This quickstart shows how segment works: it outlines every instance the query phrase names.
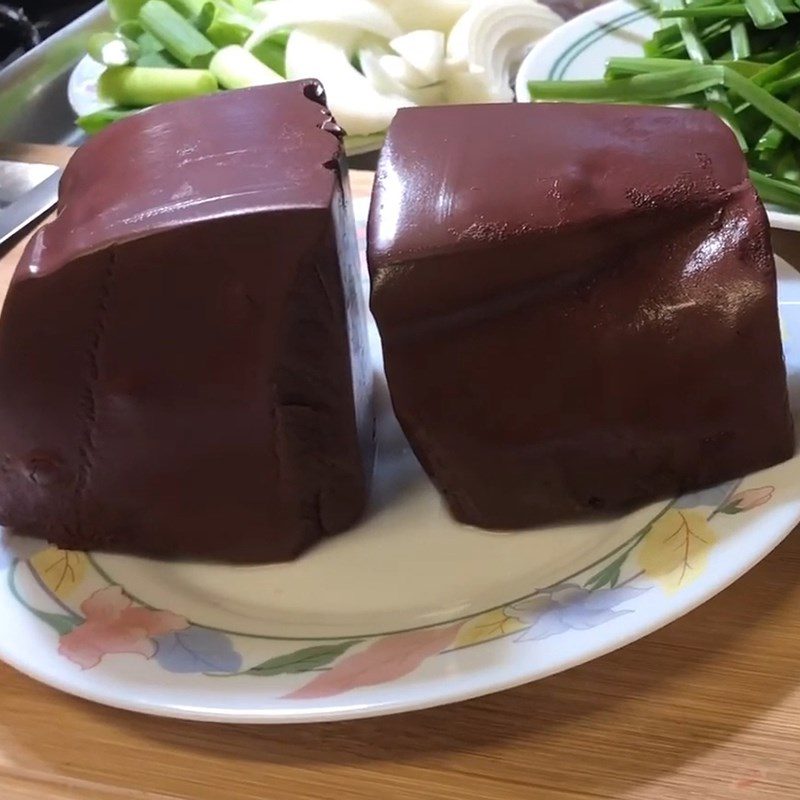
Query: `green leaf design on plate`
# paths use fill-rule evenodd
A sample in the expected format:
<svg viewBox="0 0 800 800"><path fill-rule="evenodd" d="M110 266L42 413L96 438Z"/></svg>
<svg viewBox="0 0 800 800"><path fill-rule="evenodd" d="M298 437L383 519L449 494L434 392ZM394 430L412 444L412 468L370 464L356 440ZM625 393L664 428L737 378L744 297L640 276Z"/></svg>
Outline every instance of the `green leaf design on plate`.
<svg viewBox="0 0 800 800"><path fill-rule="evenodd" d="M630 550L626 550L623 554L604 568L599 572L587 580L585 587L593 591L600 589L606 586L613 588L619 583L621 570L630 554Z"/></svg>
<svg viewBox="0 0 800 800"><path fill-rule="evenodd" d="M360 639L304 648L288 654L272 658L242 674L247 674L265 677L306 672L315 670L325 667L330 664L352 647L361 643L364 639Z"/></svg>
<svg viewBox="0 0 800 800"><path fill-rule="evenodd" d="M35 611L37 617L56 631L61 637L73 631L82 621L63 614L57 614L38 611Z"/></svg>

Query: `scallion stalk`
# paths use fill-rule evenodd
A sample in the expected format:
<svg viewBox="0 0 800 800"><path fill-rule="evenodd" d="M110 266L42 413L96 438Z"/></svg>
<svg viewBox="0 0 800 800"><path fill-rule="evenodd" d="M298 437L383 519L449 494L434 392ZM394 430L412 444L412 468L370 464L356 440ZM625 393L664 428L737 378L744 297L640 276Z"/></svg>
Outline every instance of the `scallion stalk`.
<svg viewBox="0 0 800 800"><path fill-rule="evenodd" d="M605 80L547 81L533 81L528 84L531 97L537 100L560 100L606 102L667 101L676 100L722 84L725 79L724 67L699 65L648 74L641 74L609 81Z"/></svg>
<svg viewBox="0 0 800 800"><path fill-rule="evenodd" d="M105 108L90 114L79 117L76 122L78 126L90 135L96 134L117 120L125 118L139 112L142 109L114 108Z"/></svg>
<svg viewBox="0 0 800 800"><path fill-rule="evenodd" d="M145 0L107 0L108 9L112 19L117 23L136 19Z"/></svg>
<svg viewBox="0 0 800 800"><path fill-rule="evenodd" d="M136 43L118 34L104 33L95 33L89 39L87 45L87 52L92 59L106 66L124 66L134 63L139 55L139 49Z"/></svg>
<svg viewBox="0 0 800 800"><path fill-rule="evenodd" d="M140 12L139 19L145 30L161 42L164 48L181 63L190 68L199 68L207 66L216 49L212 43L164 0L147 0Z"/></svg>
<svg viewBox="0 0 800 800"><path fill-rule="evenodd" d="M776 0L744 0L745 6L754 24L759 28L770 29L779 27L786 24L786 19L775 1Z"/></svg>
<svg viewBox="0 0 800 800"><path fill-rule="evenodd" d="M101 75L97 84L100 96L119 106L139 108L166 102L212 93L218 90L217 80L208 70L150 68L149 67L108 67Z"/></svg>
<svg viewBox="0 0 800 800"><path fill-rule="evenodd" d="M252 86L272 84L282 82L283 78L265 65L249 51L237 44L220 49L212 59L209 68L221 86L227 89L238 89Z"/></svg>
<svg viewBox="0 0 800 800"><path fill-rule="evenodd" d="M751 181L763 200L785 206L800 211L800 187L793 183L783 180L767 176L759 171L750 169L749 173Z"/></svg>
<svg viewBox="0 0 800 800"><path fill-rule="evenodd" d="M731 47L733 58L738 61L747 59L751 53L750 41L746 24L742 22L738 22L731 28Z"/></svg>

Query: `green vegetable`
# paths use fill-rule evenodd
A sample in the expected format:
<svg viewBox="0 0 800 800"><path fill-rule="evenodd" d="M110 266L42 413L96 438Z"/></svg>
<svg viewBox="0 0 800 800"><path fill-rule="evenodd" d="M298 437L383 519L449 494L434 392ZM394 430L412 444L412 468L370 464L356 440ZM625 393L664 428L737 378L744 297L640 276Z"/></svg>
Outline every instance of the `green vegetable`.
<svg viewBox="0 0 800 800"><path fill-rule="evenodd" d="M117 67L107 68L100 77L98 84L98 90L101 96L119 106L140 108L160 103L212 93L218 90L217 82L212 73L206 70L157 68L138 67Z"/></svg>
<svg viewBox="0 0 800 800"><path fill-rule="evenodd" d="M236 89L259 85L271 84L283 81L282 77L266 66L246 49L238 45L232 45L219 50L212 60L209 68L221 86L227 89Z"/></svg>
<svg viewBox="0 0 800 800"><path fill-rule="evenodd" d="M174 69L183 67L180 63L163 50L158 52L152 52L143 54L137 59L136 66L142 67L163 68L167 68Z"/></svg>
<svg viewBox="0 0 800 800"><path fill-rule="evenodd" d="M116 22L122 22L136 19L145 0L107 0L108 8L112 19Z"/></svg>
<svg viewBox="0 0 800 800"><path fill-rule="evenodd" d="M751 52L750 41L746 25L742 22L737 22L732 26L731 33L731 49L734 60L742 60L747 59Z"/></svg>
<svg viewBox="0 0 800 800"><path fill-rule="evenodd" d="M210 41L164 0L148 0L141 8L139 19L145 30L158 40L168 52L184 65L191 68L207 67L216 49L212 42Z"/></svg>
<svg viewBox="0 0 800 800"><path fill-rule="evenodd" d="M279 31L269 37L255 47L250 49L251 53L271 69L283 77L286 77L285 55L289 32L287 31Z"/></svg>
<svg viewBox="0 0 800 800"><path fill-rule="evenodd" d="M539 100L569 100L576 101L609 102L671 101L680 99L711 87L723 84L725 77L724 67L697 65L612 80L546 81L533 81L528 84L532 98Z"/></svg>
<svg viewBox="0 0 800 800"><path fill-rule="evenodd" d="M144 31L138 19L128 20L120 23L117 27L117 34L133 41L137 41Z"/></svg>
<svg viewBox="0 0 800 800"><path fill-rule="evenodd" d="M118 120L132 115L139 112L142 109L115 108L108 108L97 111L91 114L82 116L77 119L77 124L87 133L91 135L99 132L112 123Z"/></svg>
<svg viewBox="0 0 800 800"><path fill-rule="evenodd" d="M644 45L643 58L608 58L604 81L531 82L530 89L533 99L633 103L679 104L706 108L721 117L732 130L749 162L752 180L764 199L800 210L800 17L800 0L660 0L655 8L663 24Z"/></svg>
<svg viewBox="0 0 800 800"><path fill-rule="evenodd" d="M246 41L255 28L255 21L230 6L208 2L199 18L198 25L200 29L211 42L219 47L224 47L228 45L241 45Z"/></svg>
<svg viewBox="0 0 800 800"><path fill-rule="evenodd" d="M164 52L164 47L160 40L145 30L136 40L140 53L145 54Z"/></svg>
<svg viewBox="0 0 800 800"><path fill-rule="evenodd" d="M91 58L106 66L124 66L134 63L139 55L139 48L136 43L118 34L104 33L97 33L90 37L87 46L87 51Z"/></svg>
<svg viewBox="0 0 800 800"><path fill-rule="evenodd" d="M776 0L744 0L745 7L756 26L760 28L775 28L786 24L786 19L775 1Z"/></svg>
<svg viewBox="0 0 800 800"><path fill-rule="evenodd" d="M211 0L166 0L169 4L177 13L193 22L198 19L201 15L205 6Z"/></svg>
<svg viewBox="0 0 800 800"><path fill-rule="evenodd" d="M755 170L750 169L749 175L753 183L763 200L785 206L800 212L800 187L788 181L771 177Z"/></svg>

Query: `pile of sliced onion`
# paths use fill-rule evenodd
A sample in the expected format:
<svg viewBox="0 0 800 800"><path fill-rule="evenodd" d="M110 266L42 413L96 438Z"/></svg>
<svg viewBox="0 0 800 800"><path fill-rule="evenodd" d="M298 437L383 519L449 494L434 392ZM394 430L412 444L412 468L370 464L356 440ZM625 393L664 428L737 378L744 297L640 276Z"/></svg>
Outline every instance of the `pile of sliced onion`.
<svg viewBox="0 0 800 800"><path fill-rule="evenodd" d="M291 29L286 52L287 79L319 78L325 86L329 106L341 126L352 136L368 136L383 133L398 109L407 106L473 102L502 102L512 100L512 73L531 45L562 23L560 17L536 0L427 0L423 3L413 3L408 0L269 0L256 6L263 17L245 46L252 49L278 30Z"/></svg>

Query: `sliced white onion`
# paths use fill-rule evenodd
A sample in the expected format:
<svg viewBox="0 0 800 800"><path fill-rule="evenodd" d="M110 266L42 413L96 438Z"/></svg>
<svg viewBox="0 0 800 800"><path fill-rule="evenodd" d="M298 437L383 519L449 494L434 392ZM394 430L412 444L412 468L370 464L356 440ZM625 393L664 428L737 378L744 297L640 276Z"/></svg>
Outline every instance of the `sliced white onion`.
<svg viewBox="0 0 800 800"><path fill-rule="evenodd" d="M244 45L249 49L255 47L279 29L305 27L311 25L322 25L371 33L386 39L391 39L401 34L402 29L387 10L371 0L289 0L275 0L268 4L265 16L258 24Z"/></svg>
<svg viewBox="0 0 800 800"><path fill-rule="evenodd" d="M362 136L380 133L387 129L397 110L401 107L412 105L406 98L381 93L352 65L351 61L360 32L335 26L314 26L307 28L297 28L289 36L286 52L286 70L288 79L322 78L327 98L327 104L336 120L349 135Z"/></svg>
<svg viewBox="0 0 800 800"><path fill-rule="evenodd" d="M431 30L416 30L394 39L390 42L390 47L414 69L424 77L429 84L436 83L441 79L445 60L445 36L441 31Z"/></svg>
<svg viewBox="0 0 800 800"><path fill-rule="evenodd" d="M475 0L375 0L375 2L388 11L405 31L410 31L418 29L431 29L446 33L450 30L460 16L468 10Z"/></svg>
<svg viewBox="0 0 800 800"><path fill-rule="evenodd" d="M404 59L397 55L389 54L385 54L380 57L382 68L396 80L406 86L413 88L421 88L431 83L428 79L413 67Z"/></svg>
<svg viewBox="0 0 800 800"><path fill-rule="evenodd" d="M384 54L379 47L372 46L359 49L359 56L361 68L365 76L372 84L375 89L382 94L394 95L403 97L414 105L432 105L444 102L444 86L440 83L417 88L410 87L386 70L383 65L383 58Z"/></svg>
<svg viewBox="0 0 800 800"><path fill-rule="evenodd" d="M561 24L562 20L555 12L533 0L477 0L454 25L447 39L447 60L451 79L456 79L459 74L470 84L482 80L487 97L500 101L507 101L514 98L510 87L512 70L519 64L532 44Z"/></svg>

